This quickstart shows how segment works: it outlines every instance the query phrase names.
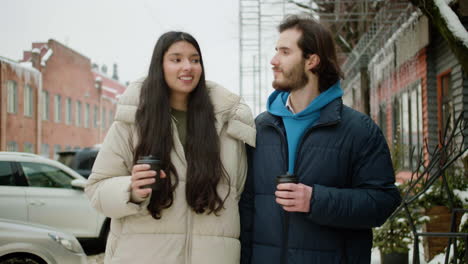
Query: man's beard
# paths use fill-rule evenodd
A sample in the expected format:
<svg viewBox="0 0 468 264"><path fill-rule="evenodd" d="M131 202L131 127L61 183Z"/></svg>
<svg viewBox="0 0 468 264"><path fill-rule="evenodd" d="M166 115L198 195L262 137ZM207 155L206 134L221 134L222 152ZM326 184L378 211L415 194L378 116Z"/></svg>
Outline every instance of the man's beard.
<svg viewBox="0 0 468 264"><path fill-rule="evenodd" d="M308 77L304 71L303 65L304 65L303 61L300 62L302 63L298 63L288 72L282 71L283 77L283 81L281 84L279 81L275 80L273 81L272 85L274 89L281 91L290 92L305 86L309 80Z"/></svg>

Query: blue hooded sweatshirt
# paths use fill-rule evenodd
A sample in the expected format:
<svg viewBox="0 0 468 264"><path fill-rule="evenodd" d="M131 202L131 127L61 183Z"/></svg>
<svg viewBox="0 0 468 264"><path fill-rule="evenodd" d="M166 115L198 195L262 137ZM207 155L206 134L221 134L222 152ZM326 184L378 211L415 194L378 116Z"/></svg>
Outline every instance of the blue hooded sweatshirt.
<svg viewBox="0 0 468 264"><path fill-rule="evenodd" d="M282 91L275 91L269 96L267 104L267 111L271 114L282 118L285 127L287 139L289 158L289 163L288 171L290 174L294 174L294 163L298 144L307 128L311 127L319 118L321 109L337 98L342 97L343 93L339 81L315 98L303 111L293 114L286 106L287 99L290 93Z"/></svg>

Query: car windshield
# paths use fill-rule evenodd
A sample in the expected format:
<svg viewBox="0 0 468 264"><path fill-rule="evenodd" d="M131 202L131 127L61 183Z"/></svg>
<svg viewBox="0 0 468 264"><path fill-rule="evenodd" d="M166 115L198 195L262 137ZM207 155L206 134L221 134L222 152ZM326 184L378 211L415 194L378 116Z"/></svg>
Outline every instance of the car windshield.
<svg viewBox="0 0 468 264"><path fill-rule="evenodd" d="M30 186L35 187L40 187L65 188L72 189L71 182L74 178L58 168L44 164L28 162L22 162L21 164L26 177Z"/></svg>

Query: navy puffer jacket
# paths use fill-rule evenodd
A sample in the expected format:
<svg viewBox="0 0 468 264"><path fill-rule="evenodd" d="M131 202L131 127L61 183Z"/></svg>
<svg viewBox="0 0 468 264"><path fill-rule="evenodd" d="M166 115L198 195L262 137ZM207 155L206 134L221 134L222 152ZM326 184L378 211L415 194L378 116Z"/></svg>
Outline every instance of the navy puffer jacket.
<svg viewBox="0 0 468 264"><path fill-rule="evenodd" d="M282 119L265 112L258 116L256 120L257 133L256 148L249 148L249 169L246 185L240 202L242 255L241 264L273 264L280 263L281 255L287 254L287 264L320 263L370 263L370 258L372 243L372 228L382 225L402 200L394 183L395 179L388 146L378 126L367 116L343 105L341 98L333 101L322 110L318 121L305 132L298 146L295 167L295 171L300 183L313 187L313 191L309 213L290 213L289 225L283 228L283 216L285 212L275 201L275 176L286 173L288 164L287 143ZM284 228L288 229L289 237L287 243L283 237Z"/></svg>

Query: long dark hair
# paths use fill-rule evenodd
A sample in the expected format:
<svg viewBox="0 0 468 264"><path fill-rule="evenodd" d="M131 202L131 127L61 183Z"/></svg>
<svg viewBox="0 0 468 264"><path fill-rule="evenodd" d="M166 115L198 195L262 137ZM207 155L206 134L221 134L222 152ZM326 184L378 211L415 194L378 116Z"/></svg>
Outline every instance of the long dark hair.
<svg viewBox="0 0 468 264"><path fill-rule="evenodd" d="M196 40L188 33L171 31L162 35L157 42L154 49L147 77L142 85L139 104L136 114L136 124L139 137L139 141L134 154L134 165L140 156L152 155L158 157L164 164L163 168L168 177L162 181L163 185L160 191L153 191L149 204L147 208L155 219L160 219L162 210L171 206L174 199L174 191L179 182L179 177L169 155L174 146L173 137L173 131L171 119L170 90L164 77L163 60L165 54L172 44L181 41L186 41L195 47L199 54L202 71L199 82L196 87L189 95L187 110L187 134L185 154L188 166L187 170L185 191L188 205L197 213L217 213L222 209L225 201L230 192L230 187L225 199L221 198L217 192L217 187L223 177L229 185L229 177L222 164L220 156L220 144L215 125L214 107L209 97L205 82L204 68L200 48Z"/></svg>
<svg viewBox="0 0 468 264"><path fill-rule="evenodd" d="M298 47L302 50L303 56L306 60L311 54L317 54L320 59L320 63L314 68L311 71L319 76L319 91L322 92L326 90L339 80L344 77L337 60L335 45L332 35L329 30L310 16L291 15L286 17L278 27L280 33L288 29L294 28L300 31L302 34L298 41Z"/></svg>

